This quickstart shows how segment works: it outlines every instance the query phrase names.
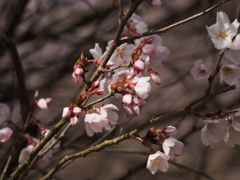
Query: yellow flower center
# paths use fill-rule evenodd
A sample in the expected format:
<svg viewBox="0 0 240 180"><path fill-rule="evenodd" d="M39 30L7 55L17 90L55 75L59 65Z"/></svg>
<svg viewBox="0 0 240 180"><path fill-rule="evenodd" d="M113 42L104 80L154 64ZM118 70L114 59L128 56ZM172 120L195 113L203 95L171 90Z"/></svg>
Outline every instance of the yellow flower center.
<svg viewBox="0 0 240 180"><path fill-rule="evenodd" d="M227 36L226 31L222 32L220 32L219 36L222 38L226 38Z"/></svg>
<svg viewBox="0 0 240 180"><path fill-rule="evenodd" d="M160 164L160 162L161 162L159 157L155 158L157 159L152 160L151 159L152 163L156 164Z"/></svg>

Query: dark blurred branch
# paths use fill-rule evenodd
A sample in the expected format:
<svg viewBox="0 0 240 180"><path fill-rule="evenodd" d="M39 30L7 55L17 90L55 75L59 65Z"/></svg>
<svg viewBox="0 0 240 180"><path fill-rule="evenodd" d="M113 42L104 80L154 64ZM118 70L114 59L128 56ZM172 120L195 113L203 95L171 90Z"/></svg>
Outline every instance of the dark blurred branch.
<svg viewBox="0 0 240 180"><path fill-rule="evenodd" d="M12 5L16 3L14 2L9 1L8 3L12 3L10 9L9 8L8 20L9 23L5 25L4 31L8 37L12 37L14 33L16 26L18 25L23 13L24 13L25 8L29 0L18 0L16 4L17 5Z"/></svg>
<svg viewBox="0 0 240 180"><path fill-rule="evenodd" d="M169 161L169 163L170 163L178 167L178 168L182 168L195 173L200 175L206 177L207 179L214 180L214 179L205 173L202 172L194 169L190 167L186 166L182 164L177 163L173 161Z"/></svg>
<svg viewBox="0 0 240 180"><path fill-rule="evenodd" d="M25 85L24 75L24 71L22 65L21 60L19 56L15 45L11 40L11 39L7 37L7 36L3 31L1 27L0 29L0 34L3 38L7 45L9 49L9 51L11 58L16 74L17 82L19 90L19 95L18 95L20 100L22 111L22 118L25 120L27 116L28 112L29 104L29 99L27 91Z"/></svg>

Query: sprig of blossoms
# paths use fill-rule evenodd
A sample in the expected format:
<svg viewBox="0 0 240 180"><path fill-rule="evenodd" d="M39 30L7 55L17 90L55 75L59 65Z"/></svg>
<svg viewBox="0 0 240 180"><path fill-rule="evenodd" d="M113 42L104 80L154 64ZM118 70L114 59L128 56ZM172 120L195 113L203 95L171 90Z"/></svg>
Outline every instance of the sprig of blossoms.
<svg viewBox="0 0 240 180"><path fill-rule="evenodd" d="M176 160L176 157L180 155L182 151L184 144L171 136L176 134L177 132L176 128L172 126L167 126L166 128L160 129L150 128L142 142L146 147L150 147L150 154L147 163L147 167L153 175L154 174L156 173L158 169L164 172L166 172L168 168L168 160ZM152 144L160 146L163 151L164 152L156 151L152 148Z"/></svg>

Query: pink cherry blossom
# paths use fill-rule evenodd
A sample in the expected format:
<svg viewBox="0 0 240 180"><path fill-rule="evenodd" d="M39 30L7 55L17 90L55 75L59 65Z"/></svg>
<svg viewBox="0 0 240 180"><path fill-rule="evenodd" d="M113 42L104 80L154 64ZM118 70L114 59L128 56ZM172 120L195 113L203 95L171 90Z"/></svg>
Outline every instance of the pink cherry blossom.
<svg viewBox="0 0 240 180"><path fill-rule="evenodd" d="M236 85L239 83L240 77L240 68L237 66L233 64L223 64L221 68L219 73L220 75L220 82L222 83L224 82L231 86Z"/></svg>
<svg viewBox="0 0 240 180"><path fill-rule="evenodd" d="M144 32L148 31L148 28L147 24L143 22L141 17L138 15L134 13L133 14L131 17L128 21L126 26L124 27L123 36L130 36L144 33Z"/></svg>
<svg viewBox="0 0 240 180"><path fill-rule="evenodd" d="M20 164L29 156L32 151L33 151L34 147L33 145L28 145L27 147L22 149L19 156L19 161L18 159L19 164Z"/></svg>
<svg viewBox="0 0 240 180"><path fill-rule="evenodd" d="M176 160L175 157L175 156L179 156L181 154L184 144L176 139L172 137L168 137L170 138L165 139L163 143L163 149L165 154L172 160Z"/></svg>
<svg viewBox="0 0 240 180"><path fill-rule="evenodd" d="M195 80L208 79L210 75L210 74L208 70L203 61L204 60L199 59L201 60L196 60L194 64L194 66L191 70L191 72L190 70L191 74Z"/></svg>
<svg viewBox="0 0 240 180"><path fill-rule="evenodd" d="M98 133L103 131L101 130L105 127L106 130L109 130L110 128L109 124L108 123L108 119L103 117L103 116L100 115L95 113L91 113L93 114L86 114L85 119L84 118L85 124L86 132L88 136L93 136L94 133Z"/></svg>
<svg viewBox="0 0 240 180"><path fill-rule="evenodd" d="M10 113L10 109L9 106L5 105L7 104L1 103L0 104L0 125L6 121L9 117Z"/></svg>
<svg viewBox="0 0 240 180"><path fill-rule="evenodd" d="M235 144L240 145L240 132L235 129L234 127L230 126L225 134L223 138L224 143L228 146L231 147L235 147Z"/></svg>
<svg viewBox="0 0 240 180"><path fill-rule="evenodd" d="M103 57L102 58L103 53L102 55L102 50L97 42L96 44L95 42L95 46L94 49L91 49L89 50L92 55L94 59L102 59Z"/></svg>
<svg viewBox="0 0 240 180"><path fill-rule="evenodd" d="M231 122L231 126L235 129L240 132L240 111L239 111L233 115L230 115Z"/></svg>
<svg viewBox="0 0 240 180"><path fill-rule="evenodd" d="M230 61L236 65L239 65L240 63L240 34L238 34L232 43L230 47L224 54L225 57L230 60Z"/></svg>
<svg viewBox="0 0 240 180"><path fill-rule="evenodd" d="M150 92L151 86L149 82L148 82L150 79L150 77L140 77L142 78L135 77L132 81L132 82L136 82L135 87L134 85L134 90L136 94L136 95L142 99L146 99L148 96L149 90Z"/></svg>
<svg viewBox="0 0 240 180"><path fill-rule="evenodd" d="M130 115L134 115L139 116L140 115L140 111L139 106L147 104L146 103L146 101L142 99L135 95L127 94L126 93L123 97L123 102L122 106L125 111L127 117L132 116Z"/></svg>
<svg viewBox="0 0 240 180"><path fill-rule="evenodd" d="M215 120L204 120L205 125L202 130L201 133L201 138L202 142L205 146L209 146L213 148L215 144L216 144L221 141L229 126L229 124L227 120L221 119L217 119Z"/></svg>
<svg viewBox="0 0 240 180"><path fill-rule="evenodd" d="M40 99L35 101L39 108L44 109L48 109L48 108L47 104L52 101L52 98L42 98Z"/></svg>
<svg viewBox="0 0 240 180"><path fill-rule="evenodd" d="M220 49L228 48L230 47L232 42L232 38L237 34L239 25L239 23L236 19L231 25L229 19L226 13L222 12L218 12L217 15L217 23L209 27L207 27L208 33L211 39L215 46L215 48Z"/></svg>
<svg viewBox="0 0 240 180"><path fill-rule="evenodd" d="M0 142L4 143L5 142L9 140L13 133L13 130L11 128L7 127L0 129Z"/></svg>
<svg viewBox="0 0 240 180"><path fill-rule="evenodd" d="M118 116L118 114L112 110L119 110L115 105L111 104L104 104L104 105L100 107L100 115L103 117L108 119L108 123L109 122L113 125L117 124Z"/></svg>
<svg viewBox="0 0 240 180"><path fill-rule="evenodd" d="M169 157L167 156L163 153L159 151L155 152L154 154L150 154L148 158L147 165L147 169L149 169L152 174L154 174L158 171L157 170L163 171L161 172L165 172L167 171L169 166L168 163Z"/></svg>
<svg viewBox="0 0 240 180"><path fill-rule="evenodd" d="M124 43L115 50L109 61L110 62L116 64L113 66L117 66L121 64L126 64L131 62L132 60L132 53L135 48L135 45L131 44ZM111 45L112 41L110 41L109 43L109 47Z"/></svg>

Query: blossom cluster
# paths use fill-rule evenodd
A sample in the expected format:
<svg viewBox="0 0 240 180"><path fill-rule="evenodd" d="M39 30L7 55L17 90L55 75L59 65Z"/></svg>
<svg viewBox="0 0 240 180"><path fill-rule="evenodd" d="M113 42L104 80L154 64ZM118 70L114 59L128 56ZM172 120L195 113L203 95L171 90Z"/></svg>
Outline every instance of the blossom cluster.
<svg viewBox="0 0 240 180"><path fill-rule="evenodd" d="M87 135L91 136L95 133L102 132L103 129L110 130L112 125L116 125L118 118L118 114L114 111L119 110L114 104L103 104L99 107L95 106L88 107L80 106L80 102L84 102L87 97L91 95L104 95L106 91L109 93L113 92L118 96L122 96L122 105L127 117L133 115L140 116L140 106L147 104L146 100L151 89L150 79L152 79L155 84L161 85L161 81L159 73L154 71L153 68L157 68L159 69L163 66L163 62L169 59L170 54L169 49L162 44L162 38L157 35L152 35L136 40L132 43L124 43L117 47L108 61L104 70L104 75L100 81L92 82L87 91L79 98L71 103L69 107L65 107L62 114L62 118L70 118L71 125L75 125L79 120L79 116L82 111L85 111L85 116L84 121ZM89 50L94 59L89 60L82 55L77 61L74 66L72 76L77 84L81 84L83 79L85 79L84 75L86 71L83 67L90 62L94 62L96 66L99 66L103 61L107 52L112 44L113 40L109 41L105 53L100 47L98 43L96 43L94 48ZM148 27L137 14L133 14L132 16L126 24L122 34L122 39L148 31ZM149 3L155 3L159 1L146 1Z"/></svg>
<svg viewBox="0 0 240 180"><path fill-rule="evenodd" d="M147 164L146 168L147 167L153 175L154 174L156 173L158 169L164 172L166 172L169 166L168 165L168 160L172 160L176 161L176 157L180 155L182 151L184 144L176 139L172 137L172 136L176 134L177 132L176 128L172 126L167 126L166 128L160 129L151 128L146 135L142 143L147 147L150 147L150 154L148 158ZM156 151L152 148L152 145L156 145L160 146L163 151L164 152L158 151L160 150Z"/></svg>
<svg viewBox="0 0 240 180"><path fill-rule="evenodd" d="M224 145L224 144L230 147L234 147L236 145L234 144L240 145L240 111L236 112L238 113L232 114L231 114L223 118L215 119L208 119L204 120L205 125L204 126L201 132L201 136L202 142L204 145L209 146L212 148L218 147Z"/></svg>
<svg viewBox="0 0 240 180"><path fill-rule="evenodd" d="M239 89L240 77L240 66L239 68L240 62L240 34L236 34L238 33L239 22L236 18L233 23L230 23L230 21L227 15L223 12L218 12L217 15L217 23L209 27L207 27L208 33L216 49L221 50L221 53L224 53L225 58L226 58L232 63L230 64L223 63L219 68L220 81L221 83L225 82L227 84L231 86L235 86L238 90ZM191 73L195 80L206 79L210 77L210 73L207 68L203 61L204 60L196 60L194 66L191 70Z"/></svg>

